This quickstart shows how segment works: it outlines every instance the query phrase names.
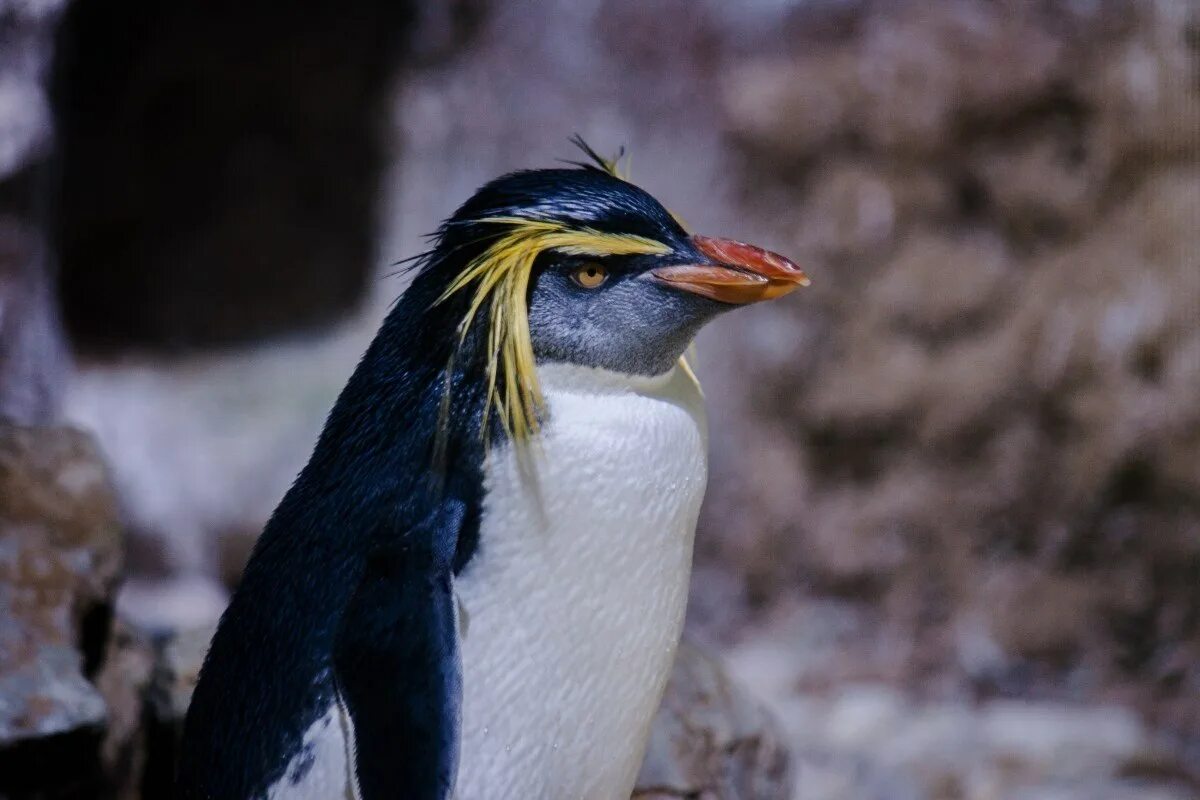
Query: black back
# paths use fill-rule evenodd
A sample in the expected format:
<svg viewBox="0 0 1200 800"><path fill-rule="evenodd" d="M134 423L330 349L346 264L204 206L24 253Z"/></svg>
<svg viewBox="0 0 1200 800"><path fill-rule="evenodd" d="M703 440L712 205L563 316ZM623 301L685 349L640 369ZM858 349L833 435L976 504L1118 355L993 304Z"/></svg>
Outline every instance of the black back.
<svg viewBox="0 0 1200 800"><path fill-rule="evenodd" d="M457 357L443 469L432 469L439 409L460 310L452 302L433 307L443 282L431 273L420 275L389 316L336 403L310 461L271 518L255 548L240 585L213 640L187 718L179 772L180 798L240 798L257 796L281 776L308 726L326 710L333 698L332 650L342 616L360 583L370 553L419 529L427 540L414 543L423 554L450 549L459 568L469 559L477 536L481 492L482 438L479 429L482 398L469 347ZM421 526L448 505L462 508L456 530L435 530Z"/></svg>

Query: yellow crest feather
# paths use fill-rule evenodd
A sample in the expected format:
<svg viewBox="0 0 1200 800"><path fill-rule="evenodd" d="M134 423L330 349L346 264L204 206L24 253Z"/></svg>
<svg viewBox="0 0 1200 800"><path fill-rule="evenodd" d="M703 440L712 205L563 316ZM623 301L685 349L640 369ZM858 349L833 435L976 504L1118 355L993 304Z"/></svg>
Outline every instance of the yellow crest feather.
<svg viewBox="0 0 1200 800"><path fill-rule="evenodd" d="M631 156L627 155L626 147L622 145L614 156L607 158L602 156L583 139L581 135L575 134L571 139L572 143L582 151L592 163L582 162L568 162L587 168L597 168L616 178L628 182L631 168ZM623 171L620 167L620 161L625 158L625 167Z"/></svg>
<svg viewBox="0 0 1200 800"><path fill-rule="evenodd" d="M526 298L534 262L541 253L552 250L570 255L603 256L669 253L671 248L661 242L642 236L604 232L588 228L570 228L556 221L513 217L490 217L480 222L507 226L506 230L452 282L437 303L473 285L474 291L467 312L459 326L460 344L485 305L488 315L487 356L487 388L483 428L486 437L491 410L495 407L508 434L515 442L525 442L539 430L538 416L544 402L537 376L530 332ZM502 376L503 388L497 389Z"/></svg>

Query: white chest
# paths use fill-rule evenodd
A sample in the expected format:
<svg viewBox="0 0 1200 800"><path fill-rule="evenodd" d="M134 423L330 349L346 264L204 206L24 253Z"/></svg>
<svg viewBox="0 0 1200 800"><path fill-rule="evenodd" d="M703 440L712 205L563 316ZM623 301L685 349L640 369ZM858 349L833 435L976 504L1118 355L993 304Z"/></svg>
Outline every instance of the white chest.
<svg viewBox="0 0 1200 800"><path fill-rule="evenodd" d="M463 729L457 799L608 800L628 798L644 751L646 737L672 663L685 609L695 526L706 478L706 437L702 398L692 378L678 369L660 379L633 379L589 369L552 365L540 371L550 416L532 456L535 478L522 468L512 447L493 452L486 472L487 492L478 551L455 585L470 624L461 643L463 667Z"/></svg>

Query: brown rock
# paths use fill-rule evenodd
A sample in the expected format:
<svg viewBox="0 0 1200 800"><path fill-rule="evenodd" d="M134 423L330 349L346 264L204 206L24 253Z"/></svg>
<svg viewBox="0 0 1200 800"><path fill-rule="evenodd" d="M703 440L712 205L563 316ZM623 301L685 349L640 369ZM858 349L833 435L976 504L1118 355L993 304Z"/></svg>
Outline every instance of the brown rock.
<svg viewBox="0 0 1200 800"><path fill-rule="evenodd" d="M1046 234L1061 235L1079 234L1089 224L1097 211L1107 166L1103 161L1107 155L1101 150L1086 147L1081 126L1068 118L1057 119L1052 117L1024 135L983 143L971 160L971 167L988 191L988 197L1009 233L1021 242Z"/></svg>
<svg viewBox="0 0 1200 800"><path fill-rule="evenodd" d="M1007 110L1035 104L1060 78L1065 49L1051 24L1017 0L1000 3L927 4L914 2L858 4L854 22L842 26L859 34L833 47L804 42L793 57L772 57L732 70L723 91L731 129L736 136L774 156L793 160L815 154L819 146L844 145L847 140L864 140L870 148L905 156L931 157L953 145L955 129L965 122L1002 116Z"/></svg>
<svg viewBox="0 0 1200 800"><path fill-rule="evenodd" d="M991 632L997 642L1008 652L1021 657L1052 661L1070 656L1091 641L1087 641L1088 632L1095 629L1099 594L1104 588L1086 579L1041 573L1025 568L1002 570L990 576L989 585L984 588L983 599L990 611Z"/></svg>
<svg viewBox="0 0 1200 800"><path fill-rule="evenodd" d="M1091 146L1109 153L1113 161L1139 157L1194 156L1197 145L1196 135L1200 127L1200 105L1197 101L1195 32L1197 9L1194 4L1157 2L1144 5L1128 37L1118 41L1082 75L1084 95L1100 116Z"/></svg>
<svg viewBox="0 0 1200 800"><path fill-rule="evenodd" d="M120 534L115 499L105 469L88 436L73 429L3 427L0 431L0 524L4 532L4 556L0 563L0 589L7 612L0 622L0 694L6 706L0 718L0 744L69 731L81 725L98 725L104 720L104 703L84 675L87 660L99 661L103 641L105 607L110 601L120 563ZM98 625L100 637L86 642L97 634L86 627Z"/></svg>
<svg viewBox="0 0 1200 800"><path fill-rule="evenodd" d="M786 748L772 718L731 681L717 661L685 642L680 648L663 704L656 719L649 747L633 796L642 800L668 800L673 797L697 800L784 800L792 795Z"/></svg>
<svg viewBox="0 0 1200 800"><path fill-rule="evenodd" d="M16 797L27 791L76 790L101 784L100 739L109 716L105 699L92 680L104 659L111 612L111 601L121 559L121 537L116 501L103 463L87 435L68 428L26 428L8 425L0 427L0 608L6 609L0 617L0 768Z"/></svg>
<svg viewBox="0 0 1200 800"><path fill-rule="evenodd" d="M215 626L206 626L175 632L157 643L155 664L147 697L147 752L143 786L147 797L169 796L172 791L179 744L182 738L185 717Z"/></svg>
<svg viewBox="0 0 1200 800"><path fill-rule="evenodd" d="M891 260L888 266L868 288L868 308L877 309L888 316L885 320L901 331L914 332L924 336L943 337L954 329L976 327L983 318L1004 307L1007 293L1012 283L1012 265L1002 241L996 236L977 235L955 240L925 230L913 234Z"/></svg>
<svg viewBox="0 0 1200 800"><path fill-rule="evenodd" d="M215 627L203 627L174 633L159 644L150 698L151 710L154 718L166 724L182 726L212 636L215 632Z"/></svg>
<svg viewBox="0 0 1200 800"><path fill-rule="evenodd" d="M796 235L805 250L821 255L826 259L861 258L878 254L891 244L895 231L897 211L895 198L886 176L862 164L836 164L815 174L809 207L798 217L800 224Z"/></svg>
<svg viewBox="0 0 1200 800"><path fill-rule="evenodd" d="M786 592L851 595L879 622L886 645L858 659L864 672L895 676L934 691L1063 692L1070 676L1086 672L1091 692L1144 698L1144 709L1200 735L1199 670L1178 656L1200 647L1200 469L1200 268L1200 147L1198 143L1200 6L1168 0L1057 4L977 0L949 3L845 3L836 36L782 38L727 70L726 125L747 164L748 194L769 198L769 215L811 260L814 285L801 299L730 320L722 357L735 366L707 391L730 405L714 455L712 491L722 498L706 507L698 542L735 568L757 602ZM788 459L758 458L762 432L802 451ZM803 345L764 344L760 330L797 338ZM774 579L764 591L763 564Z"/></svg>
<svg viewBox="0 0 1200 800"><path fill-rule="evenodd" d="M735 67L724 80L722 97L735 134L785 161L798 161L843 134L856 87L853 54L839 52L796 59L778 58L753 62Z"/></svg>
<svg viewBox="0 0 1200 800"><path fill-rule="evenodd" d="M95 685L103 697L108 711L105 734L100 746L100 762L114 800L139 800L147 758L145 703L155 661L154 649L146 638L118 619L114 624L107 646L102 667L95 680Z"/></svg>

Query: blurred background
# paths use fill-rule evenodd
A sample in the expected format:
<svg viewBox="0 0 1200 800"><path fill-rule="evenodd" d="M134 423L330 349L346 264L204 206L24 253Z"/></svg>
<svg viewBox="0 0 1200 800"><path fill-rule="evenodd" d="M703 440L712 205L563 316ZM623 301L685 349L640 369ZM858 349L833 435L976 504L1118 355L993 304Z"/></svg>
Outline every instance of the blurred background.
<svg viewBox="0 0 1200 800"><path fill-rule="evenodd" d="M603 153L628 145L632 177L701 232L754 241L795 258L814 279L808 291L723 318L700 337L697 364L710 406L712 476L698 537L688 635L706 672L669 698L643 797L833 800L1179 800L1200 797L1200 5L1190 0L547 0L349 0L333 3L0 0L0 414L0 726L0 798L166 797L177 728L207 639L263 523L306 458L327 410L404 281L393 266L480 184L504 171L578 157L566 140L577 131Z"/></svg>

